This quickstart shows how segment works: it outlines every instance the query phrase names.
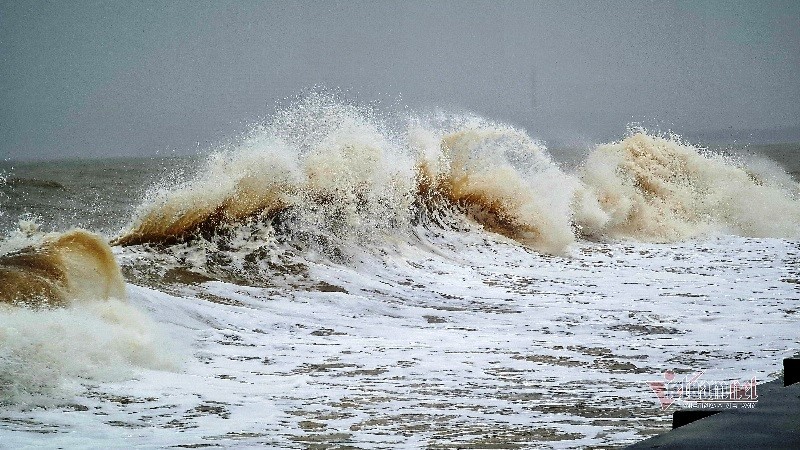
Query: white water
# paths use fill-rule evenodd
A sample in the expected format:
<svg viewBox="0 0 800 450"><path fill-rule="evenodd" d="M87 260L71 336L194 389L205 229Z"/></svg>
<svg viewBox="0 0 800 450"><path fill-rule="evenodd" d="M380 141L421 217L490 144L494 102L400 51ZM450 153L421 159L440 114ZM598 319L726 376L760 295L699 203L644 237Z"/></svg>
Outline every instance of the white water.
<svg viewBox="0 0 800 450"><path fill-rule="evenodd" d="M720 236L678 244L578 243L569 258L541 256L497 235L481 233L437 233L416 229L433 246L400 244L380 257L363 254L351 267L311 262L311 279L341 287L346 293L246 287L212 281L190 288L180 297L129 284L130 301L166 328L171 340L190 343L180 372L138 370L135 380L98 383L88 381L70 402L88 409L71 406L29 410L14 407L3 410L0 441L12 448L37 445L152 447L198 444L303 448L314 443L378 447L503 443L564 448L632 442L668 426L669 414L661 412L645 381L660 379L664 370L705 370L707 379L767 379L776 375L781 359L797 349L797 263L800 253L797 242ZM120 254L122 265L137 257L134 251Z"/></svg>
<svg viewBox="0 0 800 450"><path fill-rule="evenodd" d="M35 311L24 308L3 308L0 312L0 402L12 404L13 408L50 407L71 403L74 395L85 395L91 391L90 385L101 382L122 380L135 377L139 369L146 368L165 370L177 370L183 356L171 350L176 344L168 342L152 321L139 310L119 300L114 299L100 302L79 302L65 308Z"/></svg>
<svg viewBox="0 0 800 450"><path fill-rule="evenodd" d="M735 161L680 142L640 132L595 149L576 174L565 173L553 163L544 146L516 128L478 118L445 116L413 119L404 132L395 132L361 109L313 96L256 129L241 144L216 152L187 181L153 187L117 242L135 244L113 250L127 280L128 302L79 302L63 310L0 310L1 382L0 443L12 447L144 447L193 446L306 448L314 445L374 448L487 446L576 448L630 443L667 428L669 419L646 384L668 371L706 371L707 380L766 380L777 375L781 359L798 349L800 190L781 168L763 161ZM0 243L0 254L21 249L34 229Z"/></svg>

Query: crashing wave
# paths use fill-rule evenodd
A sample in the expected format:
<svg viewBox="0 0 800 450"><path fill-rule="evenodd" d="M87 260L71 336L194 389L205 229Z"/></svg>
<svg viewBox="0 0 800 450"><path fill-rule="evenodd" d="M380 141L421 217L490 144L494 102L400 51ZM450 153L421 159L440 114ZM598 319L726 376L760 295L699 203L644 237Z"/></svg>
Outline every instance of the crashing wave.
<svg viewBox="0 0 800 450"><path fill-rule="evenodd" d="M800 237L800 203L798 199L798 186L780 168L763 166L758 173L737 166L733 161L686 144L675 138L660 137L637 131L621 141L599 146L585 161L580 178L596 200L602 212L580 221L581 230L588 235L601 235L658 241L675 241L713 231L718 231L753 237Z"/></svg>
<svg viewBox="0 0 800 450"><path fill-rule="evenodd" d="M63 233L46 235L39 241L20 249L0 255L0 304L40 307L45 306L64 306L74 301L83 299L94 300L125 299L125 286L117 263L107 243L100 236L78 229Z"/></svg>

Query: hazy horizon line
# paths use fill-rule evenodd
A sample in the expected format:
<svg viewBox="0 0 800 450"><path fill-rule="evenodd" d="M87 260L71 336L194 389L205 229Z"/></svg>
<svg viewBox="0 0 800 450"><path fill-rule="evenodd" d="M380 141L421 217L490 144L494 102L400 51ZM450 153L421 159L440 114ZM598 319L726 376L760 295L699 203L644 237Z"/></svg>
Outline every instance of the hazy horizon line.
<svg viewBox="0 0 800 450"><path fill-rule="evenodd" d="M737 147L783 145L800 144L800 126L782 126L773 128L728 129L714 129L699 131L680 132L675 130L652 130L655 134L676 135L688 143L699 147L710 146L729 145ZM234 142L245 133L240 132L225 136L199 149L196 146L192 148L157 151L150 154L130 155L116 155L88 154L76 156L57 156L46 154L39 157L32 155L25 157L7 157L0 160L0 164L70 161L109 160L136 160L182 158L197 156L202 157L222 147L227 147L226 143ZM583 148L587 146L595 146L625 138L624 133L615 139L599 139L578 144L575 140L559 138L544 138L533 136L537 140L543 142L548 149Z"/></svg>

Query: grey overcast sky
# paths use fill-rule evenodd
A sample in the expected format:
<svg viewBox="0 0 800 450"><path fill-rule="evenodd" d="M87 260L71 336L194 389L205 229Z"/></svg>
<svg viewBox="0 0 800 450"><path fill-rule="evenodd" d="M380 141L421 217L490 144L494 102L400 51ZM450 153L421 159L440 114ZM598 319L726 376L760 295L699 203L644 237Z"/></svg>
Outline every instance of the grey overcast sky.
<svg viewBox="0 0 800 450"><path fill-rule="evenodd" d="M235 136L252 123L269 116L278 102L315 85L347 91L349 98L366 103L378 101L419 109L467 110L525 128L532 136L558 142L592 142L620 138L631 121L685 133L707 130L800 128L800 1L772 1L384 1L257 2L245 1L0 1L0 155L5 159L25 159L186 153Z"/></svg>

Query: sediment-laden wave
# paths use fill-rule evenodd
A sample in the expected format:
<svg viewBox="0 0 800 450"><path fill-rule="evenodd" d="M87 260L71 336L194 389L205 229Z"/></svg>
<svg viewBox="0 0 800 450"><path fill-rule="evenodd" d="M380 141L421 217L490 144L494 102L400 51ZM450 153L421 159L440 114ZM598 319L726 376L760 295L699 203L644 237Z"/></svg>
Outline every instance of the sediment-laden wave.
<svg viewBox="0 0 800 450"><path fill-rule="evenodd" d="M346 241L350 238L367 238L377 232L408 222L411 199L412 167L403 151L379 125L355 107L331 103L323 97L312 97L296 108L279 115L272 124L257 128L234 149L215 153L195 178L180 186L157 189L141 207L130 225L113 243L121 245L148 243L174 243L198 235L210 235L226 227L239 225L250 220L291 222L284 230L299 238L304 235L313 240L333 240Z"/></svg>
<svg viewBox="0 0 800 450"><path fill-rule="evenodd" d="M145 315L127 302L125 284L112 251L104 239L94 234L78 229L62 233L40 234L32 226L23 232L1 243L3 253L0 257L0 405L45 406L69 402L71 394L83 390L80 381L120 380L130 376L133 369L140 367L170 370L177 368L178 361L169 348L168 342Z"/></svg>
<svg viewBox="0 0 800 450"><path fill-rule="evenodd" d="M419 206L431 207L434 196L438 208L456 209L486 228L546 252L562 252L574 238L570 223L570 202L578 181L560 171L541 146L519 129L474 118L450 119L446 125L415 121L405 133L392 133L373 116L356 107L335 103L325 96L308 98L301 104L278 115L270 124L257 128L238 147L212 155L196 177L182 185L157 189L142 206L128 228L112 243L122 245L181 242L198 235L207 237L227 228L255 220L272 223L294 239L347 246L388 234L404 233L420 214Z"/></svg>
<svg viewBox="0 0 800 450"><path fill-rule="evenodd" d="M599 205L603 213L579 218L578 223L585 234L670 242L712 231L718 231L753 237L800 237L800 206L798 185L779 167L763 165L756 170L748 170L729 158L703 151L676 138L658 137L639 131L618 142L599 146L588 158L581 171L581 180Z"/></svg>
<svg viewBox="0 0 800 450"><path fill-rule="evenodd" d="M125 287L119 268L108 244L100 236L78 229L63 233L47 235L25 247L12 252L0 255L0 304L38 307L47 306L64 306L75 300L105 300L110 298L125 299Z"/></svg>
<svg viewBox="0 0 800 450"><path fill-rule="evenodd" d="M418 175L419 192L429 206L432 199L445 199L434 203L435 207L458 207L471 219L483 225L487 229L504 235L539 250L550 253L561 253L575 239L570 224L570 201L578 184L576 179L562 172L551 160L543 147L521 131L507 126L473 120L434 140L434 146L422 152ZM424 147L425 143L418 143L416 147Z"/></svg>
<svg viewBox="0 0 800 450"><path fill-rule="evenodd" d="M749 171L734 161L681 142L679 138L655 136L636 129L621 141L596 147L576 174L565 173L553 162L545 147L517 128L474 117L444 115L412 119L402 131L393 131L371 112L318 93L277 114L270 123L257 127L240 143L209 156L204 169L182 185L156 188L114 244L131 245L147 243L172 244L201 237L205 238L255 222L266 224L284 241L338 250L389 235L403 234L422 217L443 209L546 253L564 253L577 236L626 238L655 241L673 241L713 231L755 236L798 237L798 185L776 166Z"/></svg>

